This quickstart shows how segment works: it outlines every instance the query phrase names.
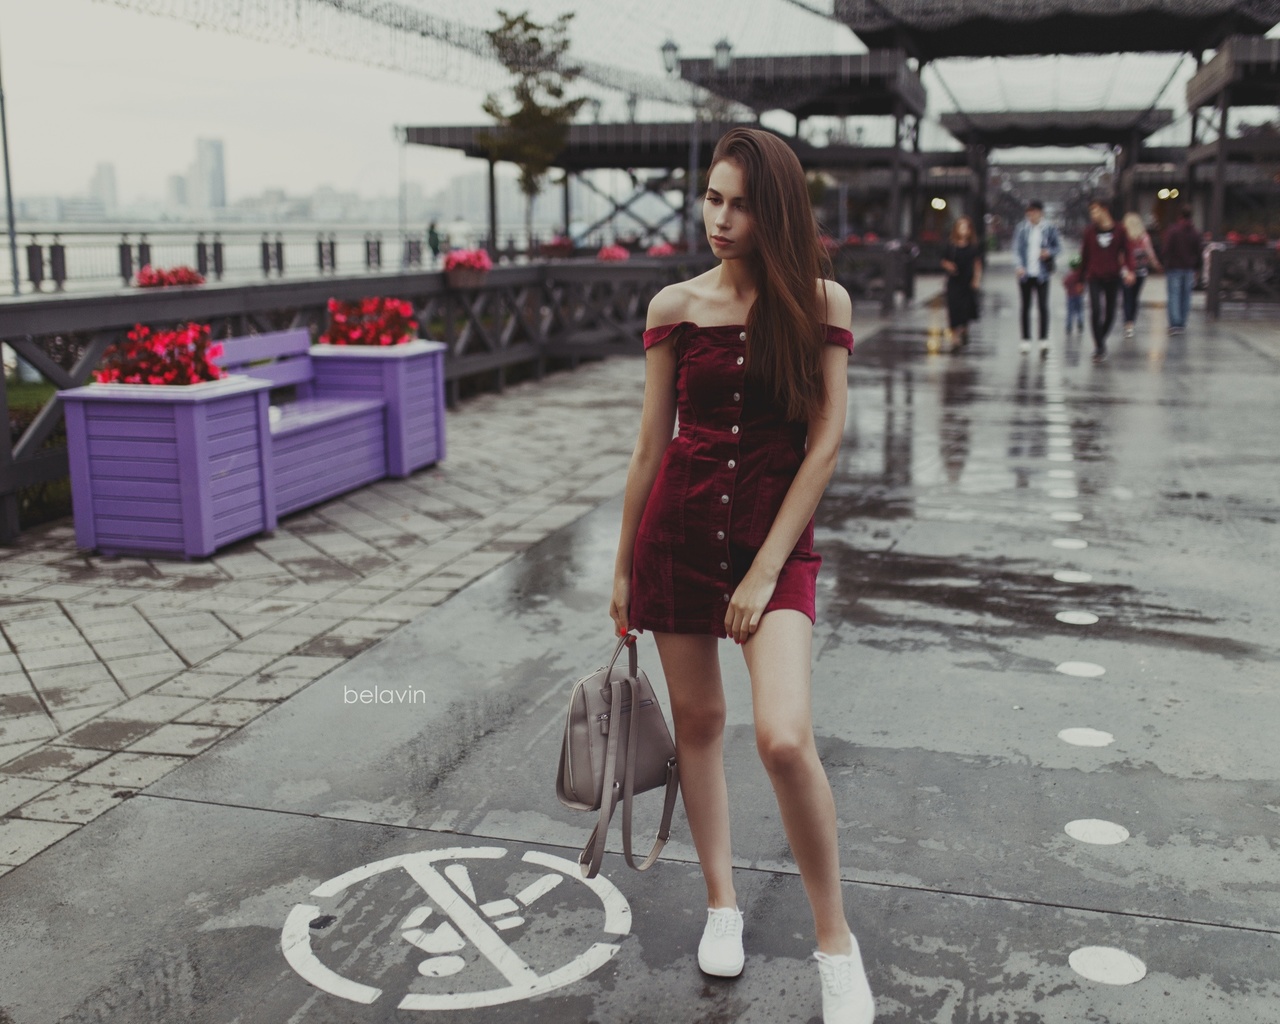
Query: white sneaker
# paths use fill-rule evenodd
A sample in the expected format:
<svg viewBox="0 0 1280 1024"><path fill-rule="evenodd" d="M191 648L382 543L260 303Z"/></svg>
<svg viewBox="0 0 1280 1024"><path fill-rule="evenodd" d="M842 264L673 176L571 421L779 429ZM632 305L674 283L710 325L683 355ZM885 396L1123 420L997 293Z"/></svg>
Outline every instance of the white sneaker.
<svg viewBox="0 0 1280 1024"><path fill-rule="evenodd" d="M1135 335L1135 328L1133 324L1126 324L1124 328L1124 338L1133 338Z"/></svg>
<svg viewBox="0 0 1280 1024"><path fill-rule="evenodd" d="M1050 347L1050 343L1047 341L1041 341L1039 344L1039 353L1041 358L1045 358L1049 355Z"/></svg>
<svg viewBox="0 0 1280 1024"><path fill-rule="evenodd" d="M1031 343L1028 341L1021 341L1019 348L1020 353L1025 354L1031 352Z"/></svg>
<svg viewBox="0 0 1280 1024"><path fill-rule="evenodd" d="M871 1024L875 1015L875 1002L863 966L857 941L851 933L852 951L850 955L830 955L815 951L822 985L823 1024Z"/></svg>
<svg viewBox="0 0 1280 1024"><path fill-rule="evenodd" d="M742 941L743 917L742 912L735 907L708 909L708 918L698 949L698 965L704 973L721 977L737 977L743 970L745 958Z"/></svg>

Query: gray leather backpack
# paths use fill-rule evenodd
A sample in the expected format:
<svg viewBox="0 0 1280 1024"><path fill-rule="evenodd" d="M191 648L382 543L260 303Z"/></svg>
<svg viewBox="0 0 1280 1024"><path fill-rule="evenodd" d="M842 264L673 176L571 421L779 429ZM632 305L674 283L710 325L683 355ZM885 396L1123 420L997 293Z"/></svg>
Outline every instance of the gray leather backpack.
<svg viewBox="0 0 1280 1024"><path fill-rule="evenodd" d="M657 859L669 836L679 781L674 745L661 707L645 674L638 669L635 634L629 633L620 640L608 665L580 679L573 688L567 713L556 787L559 800L566 806L578 810L600 812L596 827L578 859L584 878L594 878L601 866L609 823L620 797L623 804L623 846L626 863L637 870L647 870ZM648 855L638 864L634 858L631 845L633 795L666 786L664 807L657 837ZM623 648L628 650L628 668L625 676L614 669Z"/></svg>

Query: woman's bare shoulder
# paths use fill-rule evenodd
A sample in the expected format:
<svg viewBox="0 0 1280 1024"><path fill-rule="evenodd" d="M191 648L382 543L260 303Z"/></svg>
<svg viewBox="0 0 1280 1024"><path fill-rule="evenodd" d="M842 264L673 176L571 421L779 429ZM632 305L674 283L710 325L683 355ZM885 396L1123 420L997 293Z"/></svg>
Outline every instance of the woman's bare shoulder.
<svg viewBox="0 0 1280 1024"><path fill-rule="evenodd" d="M651 329L656 327L679 322L685 320L689 301L688 282L678 282L664 287L649 301L646 329Z"/></svg>
<svg viewBox="0 0 1280 1024"><path fill-rule="evenodd" d="M850 330L852 317L852 302L847 290L836 282L821 278L816 281L815 298L820 308L824 310L824 319L827 324Z"/></svg>
<svg viewBox="0 0 1280 1024"><path fill-rule="evenodd" d="M698 322L694 314L702 298L705 285L704 278L708 275L704 274L691 279L670 284L661 289L651 300L648 308L647 329L668 324L686 321Z"/></svg>

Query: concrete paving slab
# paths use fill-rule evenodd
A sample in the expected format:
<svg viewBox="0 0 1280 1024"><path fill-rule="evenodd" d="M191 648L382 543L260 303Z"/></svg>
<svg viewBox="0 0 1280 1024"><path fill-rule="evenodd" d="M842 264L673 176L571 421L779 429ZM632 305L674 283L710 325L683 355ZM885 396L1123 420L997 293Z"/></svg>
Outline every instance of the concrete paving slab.
<svg viewBox="0 0 1280 1024"><path fill-rule="evenodd" d="M108 752L62 745L45 745L36 750L6 762L0 768L0 773L50 781L62 781L68 779L108 757Z"/></svg>
<svg viewBox="0 0 1280 1024"><path fill-rule="evenodd" d="M1272 338L1220 324L1173 343L1150 321L1102 367L1056 339L1048 360L1018 357L1006 304L995 303L966 355L928 355L929 310L911 314L855 351L846 447L817 524L824 565L815 631L814 691L819 747L834 785L849 908L867 956L881 1021L1280 1022L1274 846L1277 698L1273 680L1280 620L1270 422L1277 371ZM177 1019L336 1021L418 1019L401 999L448 1007L449 1020L816 1020L806 907L754 746L746 673L732 647L723 651L730 712L726 743L740 892L748 915L748 973L737 983L708 983L693 964L703 894L683 820L653 875L633 875L611 853L604 873L631 908L626 934L601 934L599 897L556 866L586 839L588 821L555 802L550 785L568 687L609 648L606 608L619 502L578 517L605 489L613 452L552 469L536 444L580 445L581 418L566 411L600 399L572 379L536 442L502 399L484 398L458 432L464 455L441 472L370 488L358 504L291 517L286 529L304 543L395 513L378 500L422 510L456 532L412 555L413 573L456 572L454 596L412 583L399 593L319 552L290 566L291 620L300 637L379 641L352 659L288 656L247 675L182 673L163 692L219 699L189 714L267 712L0 881L0 977L21 979L0 1005L14 1020ZM545 995L483 1009L477 993L524 978L564 967L597 942L619 947L595 970ZM98 768L22 759L29 779L108 786L169 767L175 755L134 762L118 752ZM421 612L382 640L349 620L383 604ZM92 721L61 741L114 749L153 742ZM0 865L23 860L62 834L0 832ZM1109 948L1146 976L1128 986L1086 980ZM20 568L51 584L81 585L84 567L36 558ZM205 606L243 637L267 627L216 604ZM574 522L495 569L510 543ZM396 864L317 892L324 882L389 856ZM661 695L665 686L648 639L641 656ZM277 579L251 558L237 579ZM59 607L37 601L29 617L57 619ZM640 829L652 824L651 798L640 807ZM308 631L316 607L334 612ZM383 597L351 602L351 588Z"/></svg>
<svg viewBox="0 0 1280 1024"><path fill-rule="evenodd" d="M409 996L440 1002L447 1020L501 1022L588 1020L635 1022L674 1019L816 1022L818 997L799 878L765 871L741 871L741 900L747 919L747 971L734 982L701 977L691 956L701 927L701 883L691 865L665 860L650 876L635 875L610 859L612 922L601 897L576 880L561 848L448 836L406 829L153 798L144 794L86 828L83 842L65 843L5 877L10 896L0 907L0 961L13 970L1 1006L17 1021L153 1020L157 1011L192 1024L232 1020L323 1022L395 1021L433 1017L397 1007ZM850 884L849 894L883 1020L945 1020L1274 1021L1280 980L1270 935L875 885ZM1140 985L1110 986L1084 980L1069 965L1075 951L1097 946L1145 952L1149 974ZM554 975L598 947L602 965L567 985L554 987ZM531 988L551 975L548 994L468 1009L466 1002L510 996L518 983ZM310 986L286 959L285 944L300 965L333 989L373 1001L363 1003ZM92 942L86 934L86 921L110 921L111 943ZM347 884L342 874L395 857L402 860ZM61 893L56 906L35 898L42 890ZM212 854L210 843L238 851L233 859ZM112 866L109 885L99 875L104 855ZM57 967L70 956L78 967L71 973Z"/></svg>

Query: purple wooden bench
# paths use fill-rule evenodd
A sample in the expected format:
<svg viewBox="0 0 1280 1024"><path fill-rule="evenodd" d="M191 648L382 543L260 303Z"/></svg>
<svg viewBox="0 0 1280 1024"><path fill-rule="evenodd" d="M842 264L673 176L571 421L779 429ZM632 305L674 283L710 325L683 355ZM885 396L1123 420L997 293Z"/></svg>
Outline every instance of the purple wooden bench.
<svg viewBox="0 0 1280 1024"><path fill-rule="evenodd" d="M293 387L297 398L273 406L270 416L271 460L277 516L283 516L387 476L385 400L379 395L349 393L339 375L326 374L317 380L316 365L310 357L311 341L307 328L225 340L218 363L231 374L241 374L269 382L273 389Z"/></svg>
<svg viewBox="0 0 1280 1024"><path fill-rule="evenodd" d="M276 528L277 518L387 476L405 476L444 457L444 344L424 339L389 347L311 347L309 332L303 329L226 340L219 363L233 375L223 380L187 386L96 384L60 392L66 413L77 545L109 554L205 556L238 539ZM292 401L280 393L292 388ZM269 406L269 392L279 403Z"/></svg>

